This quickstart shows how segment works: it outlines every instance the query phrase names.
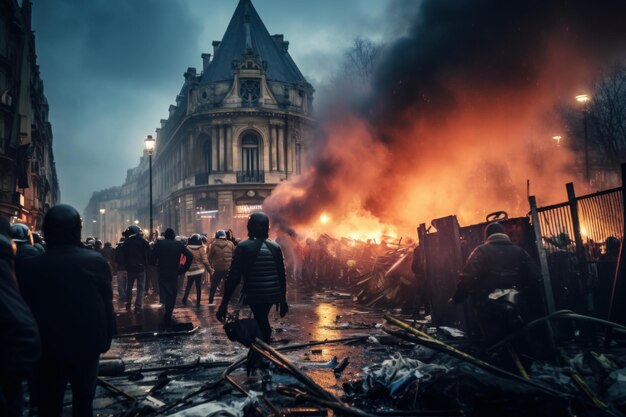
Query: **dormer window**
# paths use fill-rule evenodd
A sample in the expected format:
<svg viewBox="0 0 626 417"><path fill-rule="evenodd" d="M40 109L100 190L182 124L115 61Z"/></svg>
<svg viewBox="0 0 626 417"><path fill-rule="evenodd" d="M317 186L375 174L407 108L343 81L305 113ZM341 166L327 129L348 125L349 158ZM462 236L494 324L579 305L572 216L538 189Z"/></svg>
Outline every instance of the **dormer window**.
<svg viewBox="0 0 626 417"><path fill-rule="evenodd" d="M239 94L242 100L242 107L254 107L258 106L258 102L260 94L260 83L258 79L240 79L240 85Z"/></svg>

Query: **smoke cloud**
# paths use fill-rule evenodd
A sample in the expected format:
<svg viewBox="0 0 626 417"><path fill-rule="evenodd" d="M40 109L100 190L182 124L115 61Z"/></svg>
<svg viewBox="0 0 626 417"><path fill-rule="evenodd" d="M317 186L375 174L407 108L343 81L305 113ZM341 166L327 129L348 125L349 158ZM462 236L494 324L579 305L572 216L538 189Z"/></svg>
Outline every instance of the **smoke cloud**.
<svg viewBox="0 0 626 417"><path fill-rule="evenodd" d="M606 63L623 56L626 44L626 3L619 1L525 1L427 0L422 2L398 2L393 5L394 14L405 8L404 16L415 16L406 35L387 45L379 59L367 96L350 102L345 91L325 104L318 120L320 127L308 159L308 168L301 176L280 185L263 207L281 228L292 228L358 238L375 237L384 234L414 236L416 224L455 213L462 224L480 222L488 212L504 210L512 216L525 215L528 210L527 179L532 191L543 204L564 200L564 183L575 180L581 164L565 146L558 146L551 136L562 133L563 126L555 114L555 107L570 102L588 86ZM320 214L327 215L330 221L321 223Z"/></svg>

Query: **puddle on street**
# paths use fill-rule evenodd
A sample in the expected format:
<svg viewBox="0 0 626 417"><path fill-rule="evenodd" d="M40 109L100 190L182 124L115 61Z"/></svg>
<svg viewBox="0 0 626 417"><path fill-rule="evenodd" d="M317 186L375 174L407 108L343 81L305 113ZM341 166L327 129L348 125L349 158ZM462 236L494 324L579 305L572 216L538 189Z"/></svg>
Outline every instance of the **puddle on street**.
<svg viewBox="0 0 626 417"><path fill-rule="evenodd" d="M127 372L122 376L106 378L113 384L133 395L145 396L157 382L158 372L140 372L141 369L165 366L188 365L200 361L203 365L215 362L231 362L247 354L248 349L227 339L221 323L214 317L217 307L204 304L196 309L193 298L187 307L177 302L173 318L178 322L189 322L198 329L191 334L148 338L124 337L125 334L158 331L162 310L155 295L149 295L145 301L143 313L126 312L123 303L116 304L119 337L115 339L106 357L120 357L124 361ZM277 348L284 346L319 341L349 338L356 336L383 335L382 330L375 325L382 322L382 311L373 311L355 303L351 298L327 292L312 294L290 289L290 313L282 319L273 308L269 317L273 328L272 345ZM363 368L390 355L392 349L374 343L362 341L357 344L327 344L309 347L284 353L288 358L321 386L336 395L342 396L342 383L361 376ZM209 381L219 381L225 366L221 365L214 368L204 366L164 372L172 380L165 386L152 395L167 404L200 388ZM128 406L129 402L120 396L112 396L111 392L99 386L94 405L98 415L114 415ZM241 399L240 394L227 384L223 383L215 390L209 390L197 399L204 401L211 400L215 394L223 401ZM248 389L258 391L263 389L261 375L247 377L243 368L232 372L233 378ZM296 381L291 377L272 368L273 383L292 383ZM334 373L333 368L347 358L349 363L341 373ZM129 371L135 371L133 378L129 378ZM248 312L242 312L246 318Z"/></svg>

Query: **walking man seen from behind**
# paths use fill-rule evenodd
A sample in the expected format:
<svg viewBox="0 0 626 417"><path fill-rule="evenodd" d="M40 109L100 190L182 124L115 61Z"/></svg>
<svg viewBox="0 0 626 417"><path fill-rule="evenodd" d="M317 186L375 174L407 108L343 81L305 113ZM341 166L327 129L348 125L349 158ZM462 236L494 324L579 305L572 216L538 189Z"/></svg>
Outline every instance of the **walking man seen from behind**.
<svg viewBox="0 0 626 417"><path fill-rule="evenodd" d="M243 285L242 292L245 298L244 302L248 304L259 326L263 341L270 344L271 328L268 316L273 305L280 305L280 316L284 317L288 311L288 305L286 299L286 277L283 256L280 246L273 241L268 239L269 229L269 218L262 211L250 215L247 226L249 239L238 244L235 251L232 265L225 284L224 295L216 315L219 321L225 320L230 299L243 276Z"/></svg>
<svg viewBox="0 0 626 417"><path fill-rule="evenodd" d="M488 347L523 325L525 308L531 300L533 293L540 283L540 275L535 263L525 250L511 242L502 225L498 223L490 223L485 229L485 242L477 247L471 254L461 272L456 290L449 303L460 304L471 296L477 316L479 328L482 332Z"/></svg>
<svg viewBox="0 0 626 417"><path fill-rule="evenodd" d="M178 287L178 276L189 270L193 260L193 254L179 241L175 240L176 235L173 229L169 228L165 231L163 240L158 240L154 246L151 255L151 260L153 264L156 262L159 280L159 287L164 298L165 310L164 316L162 322L162 327L168 327L172 325L172 315L175 304ZM185 263L181 266L181 255L185 255Z"/></svg>
<svg viewBox="0 0 626 417"><path fill-rule="evenodd" d="M209 305L214 304L214 297L220 282L226 278L230 269L235 248L234 244L228 239L225 230L218 230L214 238L216 238L209 249L208 260L212 267L215 271L211 278L211 282L209 298Z"/></svg>
<svg viewBox="0 0 626 417"><path fill-rule="evenodd" d="M122 246L122 250L125 267L127 274L126 301L126 310L130 312L132 301L132 290L134 282L137 282L137 290L135 300L135 313L141 313L144 291L146 275L146 269L150 248L148 243L141 235L139 226L131 225L126 232L126 238Z"/></svg>

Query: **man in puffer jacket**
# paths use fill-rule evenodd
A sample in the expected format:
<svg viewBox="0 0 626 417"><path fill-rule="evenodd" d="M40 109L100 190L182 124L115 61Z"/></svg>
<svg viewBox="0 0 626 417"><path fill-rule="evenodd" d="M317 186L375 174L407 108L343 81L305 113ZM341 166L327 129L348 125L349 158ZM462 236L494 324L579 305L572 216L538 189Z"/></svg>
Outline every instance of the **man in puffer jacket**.
<svg viewBox="0 0 626 417"><path fill-rule="evenodd" d="M189 269L186 273L187 279L187 284L182 301L183 305L187 305L187 299L192 286L195 282L196 288L196 307L200 309L201 297L201 286L202 276L205 271L212 275L212 269L203 246L200 235L194 233L189 240L187 248L193 254L193 260Z"/></svg>
<svg viewBox="0 0 626 417"><path fill-rule="evenodd" d="M235 246L231 241L227 239L227 233L223 230L218 230L215 236L215 239L209 250L208 256L208 260L215 272L212 274L209 299L209 304L213 304L216 291L221 281L226 278L230 269L233 257Z"/></svg>
<svg viewBox="0 0 626 417"><path fill-rule="evenodd" d="M269 219L262 211L250 215L247 226L249 239L238 244L235 251L233 261L225 285L224 297L216 314L217 320L224 321L227 313L228 303L243 275L244 282L242 291L245 296L245 303L248 304L259 326L263 342L270 343L271 331L268 315L273 305L280 304L280 316L284 317L288 311L288 305L286 299L286 280L284 263L282 251L279 245L268 239L269 227Z"/></svg>

